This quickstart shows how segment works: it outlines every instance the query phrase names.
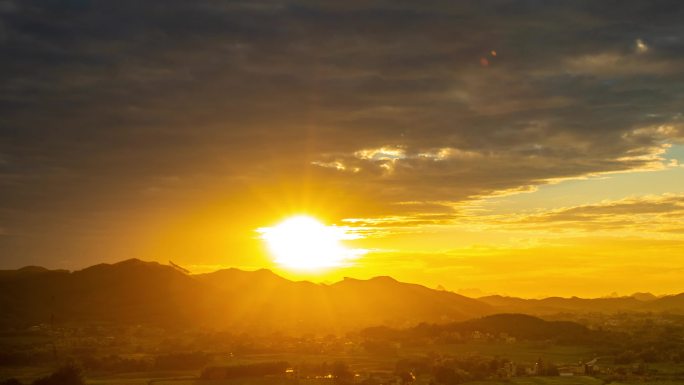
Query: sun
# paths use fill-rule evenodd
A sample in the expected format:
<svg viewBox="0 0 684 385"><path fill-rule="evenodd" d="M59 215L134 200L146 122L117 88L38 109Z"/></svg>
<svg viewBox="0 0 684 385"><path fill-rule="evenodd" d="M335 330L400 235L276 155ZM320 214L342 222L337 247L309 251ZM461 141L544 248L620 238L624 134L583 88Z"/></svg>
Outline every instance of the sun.
<svg viewBox="0 0 684 385"><path fill-rule="evenodd" d="M359 236L351 233L349 227L327 226L312 217L304 215L299 215L287 219L272 227L259 228L260 237L264 240L275 262L283 267L294 270L318 270L349 265L351 261L359 257L365 251L357 249L351 249L345 246L341 241L359 238Z"/></svg>

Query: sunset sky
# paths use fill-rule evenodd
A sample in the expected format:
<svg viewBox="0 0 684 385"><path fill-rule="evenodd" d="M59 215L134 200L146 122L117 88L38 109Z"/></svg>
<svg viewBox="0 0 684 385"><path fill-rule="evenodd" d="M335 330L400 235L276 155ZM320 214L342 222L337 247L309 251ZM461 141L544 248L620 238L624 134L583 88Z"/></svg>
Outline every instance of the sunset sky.
<svg viewBox="0 0 684 385"><path fill-rule="evenodd" d="M138 0L0 0L0 270L32 265L70 269L131 258L176 263L198 273L231 266L246 269L271 268L288 278L330 282L349 276L361 278L384 275L476 296L494 293L531 297L554 295L600 296L648 291L658 294L684 292L684 7L680 1L258 1L168 0L163 6ZM264 241L265 230L294 215L309 215L347 235L343 242L354 254L343 265L319 271L299 272L276 264Z"/></svg>

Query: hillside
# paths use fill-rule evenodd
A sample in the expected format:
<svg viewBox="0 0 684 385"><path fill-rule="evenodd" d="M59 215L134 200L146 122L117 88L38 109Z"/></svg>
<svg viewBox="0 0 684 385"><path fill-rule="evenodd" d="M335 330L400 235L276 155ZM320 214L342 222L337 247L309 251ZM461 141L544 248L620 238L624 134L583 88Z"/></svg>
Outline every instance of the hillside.
<svg viewBox="0 0 684 385"><path fill-rule="evenodd" d="M0 326L29 326L41 323L70 324L114 323L147 324L168 327L207 327L240 331L267 333L277 331L304 332L341 332L381 325L403 329L423 323L448 324L498 313L521 313L541 316L562 313L611 312L666 312L684 314L684 294L656 298L643 292L631 297L590 299L572 298L521 299L512 297L492 296L474 299L444 290L434 290L421 285L404 283L386 276L363 280L348 278L333 284L318 284L306 281L294 282L279 276L268 270L247 271L231 268L207 274L191 275L171 266L132 259L114 264L99 264L79 271L51 270L33 266L15 270L0 271L0 307L3 311Z"/></svg>
<svg viewBox="0 0 684 385"><path fill-rule="evenodd" d="M481 318L443 326L444 330L452 331L469 332L478 331L495 335L505 333L518 339L535 340L559 339L570 340L582 340L587 338L592 332L584 326L577 323L565 321L548 321L532 316L521 314L497 314Z"/></svg>
<svg viewBox="0 0 684 385"><path fill-rule="evenodd" d="M56 323L145 323L162 326L190 327L203 326L253 332L291 331L302 332L336 332L375 325L410 326L422 322L446 322L466 319L491 313L490 305L452 293L434 290L419 285L402 283L387 277L380 277L368 280L347 279L332 285L290 281L267 270L247 271L228 269L201 275L188 275L170 266L133 259L113 264L101 264L74 272L49 270L35 267L0 272L0 305L5 313L0 322L6 326L50 323L53 316Z"/></svg>
<svg viewBox="0 0 684 385"><path fill-rule="evenodd" d="M593 313L637 312L660 311L667 311L675 313L684 314L684 294L662 297L658 298L651 294L638 293L628 297L602 298L583 298L573 297L569 298L555 297L540 299L525 299L495 295L477 298L479 300L492 306L499 312L522 313L540 315L547 315L567 312L572 313Z"/></svg>
<svg viewBox="0 0 684 385"><path fill-rule="evenodd" d="M54 322L120 322L188 325L192 320L193 315L201 311L201 304L197 301L206 291L202 284L168 266L133 259L114 264L100 264L79 271L71 272L62 270L56 271L34 268L3 272L0 277L0 302L4 315L1 322L5 324L25 324L48 323L54 317Z"/></svg>
<svg viewBox="0 0 684 385"><path fill-rule="evenodd" d="M469 338L476 333L494 338L499 338L503 335L526 341L554 341L558 343L576 344L581 343L593 344L602 341L608 340L613 334L608 332L591 330L579 323L564 321L547 321L533 316L522 314L496 314L464 321L441 324L422 324L408 329L393 329L385 327L375 327L362 330L359 334L368 339L375 340L415 341L427 338L431 339L442 338L452 335L457 334L462 338Z"/></svg>
<svg viewBox="0 0 684 385"><path fill-rule="evenodd" d="M679 293L681 294L665 296L657 300L651 301L644 305L644 309L655 311L663 311L680 314L684 314L684 293Z"/></svg>
<svg viewBox="0 0 684 385"><path fill-rule="evenodd" d="M197 276L198 280L211 285L221 292L220 296L229 300L230 313L225 315L227 323L245 325L258 322L261 327L311 330L325 325L333 330L340 331L372 325L390 325L404 328L428 320L432 322L445 322L467 319L492 312L492 308L487 304L453 293L430 289L420 285L403 283L388 277L378 277L367 280L360 280L348 278L331 285L289 281L267 270L248 272L233 269Z"/></svg>

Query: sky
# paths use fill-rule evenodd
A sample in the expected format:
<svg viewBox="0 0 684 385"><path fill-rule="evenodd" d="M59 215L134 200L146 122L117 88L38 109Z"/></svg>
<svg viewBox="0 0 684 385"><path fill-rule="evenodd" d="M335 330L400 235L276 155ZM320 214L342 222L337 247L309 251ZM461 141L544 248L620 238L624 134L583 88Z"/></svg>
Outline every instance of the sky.
<svg viewBox="0 0 684 385"><path fill-rule="evenodd" d="M494 293L531 297L554 295L601 296L646 291L662 294L684 292L684 23L684 5L679 1L325 1L192 1L0 0L0 270L32 265L70 269L131 258L177 263L198 273L225 267L270 268L290 278L329 282L348 276L363 278L384 275L476 296ZM307 214L350 233L347 247L364 251L344 267L308 275L284 269L274 263L258 231L296 214Z"/></svg>

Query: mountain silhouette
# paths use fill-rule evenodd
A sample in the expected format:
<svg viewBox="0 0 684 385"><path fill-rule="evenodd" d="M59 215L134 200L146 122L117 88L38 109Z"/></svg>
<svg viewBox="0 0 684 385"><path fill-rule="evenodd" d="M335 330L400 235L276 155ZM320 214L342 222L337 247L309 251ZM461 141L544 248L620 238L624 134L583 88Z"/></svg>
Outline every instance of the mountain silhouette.
<svg viewBox="0 0 684 385"><path fill-rule="evenodd" d="M453 293L434 290L420 285L399 282L389 277L377 277L367 280L347 278L331 285L310 283L306 281L292 282L266 270L247 272L236 269L228 269L197 276L198 280L211 285L221 292L220 297L230 299L230 314L224 315L224 321L243 328L256 322L265 329L316 330L322 325L335 331L341 331L373 325L390 325L398 327L405 327L429 320L433 322L444 322L467 319L492 312L491 306L476 300Z"/></svg>
<svg viewBox="0 0 684 385"><path fill-rule="evenodd" d="M376 326L407 328L423 323L447 324L499 313L521 313L537 315L576 312L652 311L684 314L684 294L654 298L644 295L614 298L585 299L576 297L568 298L524 299L512 297L490 296L474 299L448 291L431 289L421 285L400 282L386 275L365 280L348 278L332 284L319 284L306 281L290 281L266 269L247 271L231 268L205 274L192 275L172 266L131 259L119 263L95 265L78 271L52 270L34 266L13 270L0 271L0 306L3 312L0 327L24 327L40 324L75 325L86 324L146 324L175 328L201 327L250 332L342 332Z"/></svg>
<svg viewBox="0 0 684 385"><path fill-rule="evenodd" d="M661 311L680 314L684 314L684 292L676 295L670 295L659 298L656 300L651 300L645 305L645 309L653 311Z"/></svg>
<svg viewBox="0 0 684 385"><path fill-rule="evenodd" d="M134 259L114 264L100 264L78 271L73 272L32 268L28 270L24 268L16 271L6 271L0 274L0 304L5 314L1 322L28 324L45 323L52 320L69 323L92 322L120 322L164 324L177 323L185 324L191 321L192 313L200 310L198 304L193 299L200 298L203 294L202 285L194 279L181 273L170 267L151 262L144 262Z"/></svg>
<svg viewBox="0 0 684 385"><path fill-rule="evenodd" d="M331 332L344 331L376 324L405 327L426 321L443 322L462 320L491 313L493 309L488 304L453 293L433 290L420 285L403 283L388 277L379 277L367 280L347 279L330 285L290 281L267 270L247 271L231 268L207 274L189 275L171 266L132 259L113 264L100 264L74 272L49 270L35 267L0 272L0 306L5 314L2 324L27 326L54 321L61 324L98 323L141 323L171 327L205 326L252 332L292 331L307 332Z"/></svg>
<svg viewBox="0 0 684 385"><path fill-rule="evenodd" d="M401 329L393 329L385 327L372 327L359 331L360 336L373 339L407 340L409 341L427 337L432 338L439 338L457 333L461 336L471 336L475 333L482 335L486 334L495 338L499 338L503 335L523 340L538 341L555 340L561 342L592 342L603 333L594 331L576 322L564 321L549 321L533 316L522 314L512 314L504 313L491 315L464 321L441 324L421 324L411 328Z"/></svg>
<svg viewBox="0 0 684 385"><path fill-rule="evenodd" d="M554 297L539 299L526 299L496 295L481 297L477 299L488 304L501 312L522 313L540 315L558 314L563 312L578 313L586 313L593 312L600 313L666 311L671 313L684 314L684 293L676 295L657 297L649 293L637 293L631 296L603 298L586 298L572 297L568 298Z"/></svg>

